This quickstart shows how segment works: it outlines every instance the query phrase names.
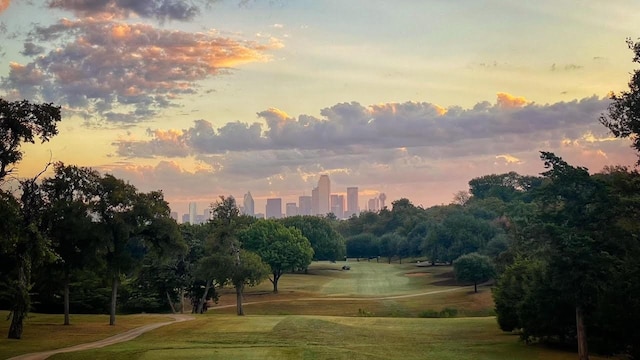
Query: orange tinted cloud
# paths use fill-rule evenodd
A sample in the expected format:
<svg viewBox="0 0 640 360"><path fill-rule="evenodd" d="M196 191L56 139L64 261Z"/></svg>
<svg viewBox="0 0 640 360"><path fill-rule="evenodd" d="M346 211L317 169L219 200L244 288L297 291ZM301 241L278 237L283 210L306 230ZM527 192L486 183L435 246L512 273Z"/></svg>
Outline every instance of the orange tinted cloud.
<svg viewBox="0 0 640 360"><path fill-rule="evenodd" d="M4 12L9 6L11 1L9 0L0 0L0 13Z"/></svg>
<svg viewBox="0 0 640 360"><path fill-rule="evenodd" d="M78 109L91 109L92 103L100 103L100 111L107 120L121 122L139 121L154 116L159 108L173 106L180 95L197 93L198 89L197 82L222 73L228 73L229 69L244 63L269 60L268 51L282 47L281 42L271 39L266 43L223 37L214 32L195 32L176 31L155 27L148 24L131 24L95 18L73 20L65 19L54 25L46 27L37 27L34 33L37 40L43 43L49 43L64 39L69 41L46 54L33 57L33 62L26 65L12 64L8 81L4 84L6 88L17 91L24 97L40 92L48 94L56 102ZM126 110L112 111L122 104Z"/></svg>
<svg viewBox="0 0 640 360"><path fill-rule="evenodd" d="M528 101L523 97L517 97L500 91L497 95L497 103L498 107L503 108L516 108L524 106Z"/></svg>

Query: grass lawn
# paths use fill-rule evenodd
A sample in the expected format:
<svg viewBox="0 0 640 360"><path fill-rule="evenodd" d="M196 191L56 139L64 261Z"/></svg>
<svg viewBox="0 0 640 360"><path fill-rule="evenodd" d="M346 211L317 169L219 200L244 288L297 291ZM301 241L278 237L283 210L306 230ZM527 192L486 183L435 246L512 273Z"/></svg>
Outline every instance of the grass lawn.
<svg viewBox="0 0 640 360"><path fill-rule="evenodd" d="M211 307L208 313L196 316L196 320L172 324L149 332L131 341L94 350L54 355L52 359L263 359L546 359L556 360L577 358L575 353L522 344L517 336L500 331L492 314L493 304L490 287L480 287L476 294L471 286L461 287L454 281L451 266L417 267L413 264L394 264L350 261L351 271L340 270L344 262L333 263L321 262L312 264L307 274L285 274L280 281L278 294L273 294L271 284L267 281L256 287L247 289L245 296L245 317L235 316L235 295L232 289L222 289L220 304ZM26 322L24 339L19 341L0 340L0 358L28 352L42 351L97 340L147 323L167 321L168 317L136 315L119 316L116 327L108 327L108 317L100 315L73 316L74 325L67 327L61 326L62 315L34 315ZM428 310L437 312L445 308L456 308L459 318L419 318L421 313ZM9 325L6 321L0 329L6 333Z"/></svg>
<svg viewBox="0 0 640 360"><path fill-rule="evenodd" d="M56 355L50 359L188 359L192 360L203 359L388 359L392 358L413 359L548 359L552 360L575 359L577 354L521 344L515 335L505 334L498 329L494 317L433 319L317 316L251 316L239 317L231 315L205 314L195 321L173 324L146 334L132 341L96 350Z"/></svg>
<svg viewBox="0 0 640 360"><path fill-rule="evenodd" d="M21 340L6 339L11 320L7 320L8 311L0 311L0 358L3 359L21 354L55 349L98 340L141 326L152 323L170 321L171 318L160 315L137 315L117 316L115 326L109 326L109 315L71 315L71 325L67 326L62 325L63 321L63 315L38 314L30 314L25 322L23 336Z"/></svg>

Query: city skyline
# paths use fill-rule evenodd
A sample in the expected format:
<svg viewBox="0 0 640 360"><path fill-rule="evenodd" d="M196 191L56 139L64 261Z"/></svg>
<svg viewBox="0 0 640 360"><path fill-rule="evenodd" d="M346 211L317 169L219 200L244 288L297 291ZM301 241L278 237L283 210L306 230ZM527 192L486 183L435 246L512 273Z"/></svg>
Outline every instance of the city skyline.
<svg viewBox="0 0 640 360"><path fill-rule="evenodd" d="M264 208L264 212L256 212L255 200L249 190L244 195L241 203L239 199L232 195L222 195L225 196L232 196L236 199L236 203L242 214L266 218L276 218L300 215L325 215L332 212L337 218L342 219L348 218L353 214L357 215L363 211L380 211L385 205L380 203L378 199L382 197L386 198L385 193L377 193L373 198L377 200L374 206L359 207L359 188L356 186L350 186L345 188L345 192L329 193L329 199L330 211L322 213L319 208L315 210L312 209L312 196L301 195L297 197L297 203L278 197L265 198ZM191 220L196 217L198 203L189 203L188 213L184 214L181 222L200 223L206 218L207 211L212 207L214 202L205 205L204 216L199 216L201 221ZM321 186L326 187L325 191L330 191L330 177L326 174L322 174L312 192L318 190ZM180 211L175 211L177 218ZM318 191L316 196L320 196Z"/></svg>
<svg viewBox="0 0 640 360"><path fill-rule="evenodd" d="M511 172L536 176L544 170L539 151L553 152L571 164L597 172L607 165L633 166L637 159L628 139L615 139L598 120L609 104L608 94L625 90L634 64L624 39L639 37L640 1L588 2L576 7L574 2L541 0L534 3L493 0L484 2L460 1L289 1L195 0L164 8L159 1L7 0L0 2L0 97L9 101L51 102L63 107L59 133L49 142L23 145L24 159L16 165L18 178L37 175L49 161L88 167L124 179L144 192L162 190L173 211L185 213L190 202L202 210L221 196L233 195L241 205L248 190L254 195L256 213L263 211L267 198L282 198L285 205L311 195L321 174L330 175L332 192L346 196L345 187L359 186L361 209L380 192L387 195L387 205L402 197L424 207L447 203L475 177Z"/></svg>

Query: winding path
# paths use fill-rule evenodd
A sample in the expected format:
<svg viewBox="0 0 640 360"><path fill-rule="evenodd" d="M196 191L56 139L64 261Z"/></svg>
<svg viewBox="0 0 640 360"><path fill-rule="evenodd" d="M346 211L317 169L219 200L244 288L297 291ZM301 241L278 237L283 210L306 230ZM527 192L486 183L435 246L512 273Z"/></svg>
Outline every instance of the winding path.
<svg viewBox="0 0 640 360"><path fill-rule="evenodd" d="M114 344L131 340L147 332L173 323L187 321L195 319L192 315L181 315L177 314L175 315L167 315L174 318L174 321L171 321L151 324L132 329L123 333L119 334L100 340L94 342L86 343L64 348L41 352L26 354L11 358L8 360L41 360L46 359L54 354L71 352L99 348Z"/></svg>

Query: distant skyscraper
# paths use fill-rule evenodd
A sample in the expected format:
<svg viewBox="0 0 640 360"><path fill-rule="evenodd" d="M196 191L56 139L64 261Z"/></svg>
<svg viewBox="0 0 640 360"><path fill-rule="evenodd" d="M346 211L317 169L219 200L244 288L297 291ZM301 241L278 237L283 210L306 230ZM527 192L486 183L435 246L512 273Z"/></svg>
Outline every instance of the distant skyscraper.
<svg viewBox="0 0 640 360"><path fill-rule="evenodd" d="M176 212L171 212L170 214L171 218L175 220L177 223L178 219L178 213Z"/></svg>
<svg viewBox="0 0 640 360"><path fill-rule="evenodd" d="M298 209L296 203L286 203L286 215L287 217L294 216L298 215Z"/></svg>
<svg viewBox="0 0 640 360"><path fill-rule="evenodd" d="M350 217L355 214L356 215L358 215L359 211L358 198L358 187L348 187L347 190L347 210L345 214L345 217Z"/></svg>
<svg viewBox="0 0 640 360"><path fill-rule="evenodd" d="M186 214L183 214L182 219L182 223L184 224L189 223L189 220L190 216L187 212Z"/></svg>
<svg viewBox="0 0 640 360"><path fill-rule="evenodd" d="M344 195L332 194L330 197L331 208L331 212L339 219L345 218L344 217Z"/></svg>
<svg viewBox="0 0 640 360"><path fill-rule="evenodd" d="M251 216L254 216L255 212L254 203L254 201L250 192L248 192L244 195L243 206L244 210L244 214Z"/></svg>
<svg viewBox="0 0 640 360"><path fill-rule="evenodd" d="M378 197L379 199L379 209L381 210L385 208L386 193L380 193Z"/></svg>
<svg viewBox="0 0 640 360"><path fill-rule="evenodd" d="M368 201L368 211L375 212L377 212L379 209L379 201L378 197L374 198L373 198Z"/></svg>
<svg viewBox="0 0 640 360"><path fill-rule="evenodd" d="M320 215L325 215L331 211L330 200L330 180L328 175L321 175L318 184L319 214Z"/></svg>
<svg viewBox="0 0 640 360"><path fill-rule="evenodd" d="M197 205L195 202L191 202L190 204L189 202L189 223L192 224L196 224L197 209Z"/></svg>
<svg viewBox="0 0 640 360"><path fill-rule="evenodd" d="M310 196L301 196L299 197L298 210L298 215L312 215L312 197Z"/></svg>
<svg viewBox="0 0 640 360"><path fill-rule="evenodd" d="M266 218L269 219L273 218L278 219L282 217L282 199L280 198L269 198L271 199L267 199L266 208Z"/></svg>
<svg viewBox="0 0 640 360"><path fill-rule="evenodd" d="M312 202L311 215L318 215L320 214L319 201L319 189L320 188L316 187L312 189Z"/></svg>

